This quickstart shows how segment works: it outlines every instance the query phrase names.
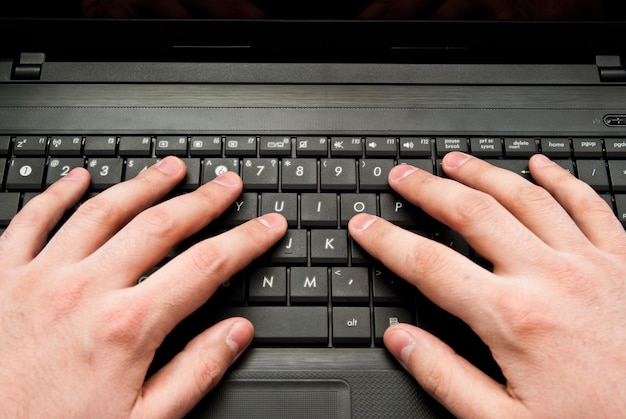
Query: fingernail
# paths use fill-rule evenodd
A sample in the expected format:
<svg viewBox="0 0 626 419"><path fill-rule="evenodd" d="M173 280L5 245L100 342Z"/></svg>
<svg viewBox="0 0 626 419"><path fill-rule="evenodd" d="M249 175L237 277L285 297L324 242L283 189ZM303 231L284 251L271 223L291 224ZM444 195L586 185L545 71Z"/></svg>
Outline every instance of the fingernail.
<svg viewBox="0 0 626 419"><path fill-rule="evenodd" d="M538 154L533 156L532 160L534 165L540 167L545 167L550 166L556 164L546 156L542 154Z"/></svg>
<svg viewBox="0 0 626 419"><path fill-rule="evenodd" d="M259 222L268 228L273 229L282 229L285 223L285 219L282 215L275 213L270 213L272 214L267 214L260 217L258 219Z"/></svg>
<svg viewBox="0 0 626 419"><path fill-rule="evenodd" d="M400 180L408 176L418 169L408 164L402 164L395 167L390 171L389 178L390 180L395 182Z"/></svg>
<svg viewBox="0 0 626 419"><path fill-rule="evenodd" d="M461 166L472 157L464 153L456 152L451 152L444 157L444 162L445 166L452 168L457 168Z"/></svg>
<svg viewBox="0 0 626 419"><path fill-rule="evenodd" d="M211 181L226 187L233 187L239 185L240 181L238 176L235 173L231 172L225 172L214 179Z"/></svg>
<svg viewBox="0 0 626 419"><path fill-rule="evenodd" d="M364 231L369 227L376 221L377 217L367 214L360 214L350 219L350 225L351 229L359 231Z"/></svg>
<svg viewBox="0 0 626 419"><path fill-rule="evenodd" d="M162 172L170 176L177 175L182 169L182 161L175 157L166 157L158 162L155 167Z"/></svg>
<svg viewBox="0 0 626 419"><path fill-rule="evenodd" d="M389 335L385 341L386 345L391 353L395 357L406 367L408 367L410 356L415 346L415 342L409 333L401 329L389 330Z"/></svg>
<svg viewBox="0 0 626 419"><path fill-rule="evenodd" d="M253 334L250 333L250 327L248 323L242 321L238 321L232 325L226 338L226 342L232 350L235 355L239 355L249 344L251 341Z"/></svg>

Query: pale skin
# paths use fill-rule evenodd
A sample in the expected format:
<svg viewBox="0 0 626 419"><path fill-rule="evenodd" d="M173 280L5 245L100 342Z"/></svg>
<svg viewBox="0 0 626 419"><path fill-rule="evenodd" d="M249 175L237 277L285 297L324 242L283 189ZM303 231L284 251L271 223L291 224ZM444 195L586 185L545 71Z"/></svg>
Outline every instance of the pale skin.
<svg viewBox="0 0 626 419"><path fill-rule="evenodd" d="M0 401L5 417L180 417L190 410L218 381L253 338L253 325L241 318L225 320L202 333L165 367L146 381L145 375L154 353L166 334L179 322L207 300L220 284L270 248L286 232L286 221L278 214L269 214L193 246L136 286L136 279L167 254L172 245L200 229L229 207L242 190L241 180L231 172L191 193L156 205L184 176L185 166L178 158L167 158L132 181L119 184L83 204L47 244L45 237L88 188L89 175L79 168L34 199L22 210L0 238ZM399 193L463 235L478 252L494 264L494 272L487 271L447 247L408 232L370 215L359 215L350 222L350 233L364 248L446 310L466 321L491 349L507 380L505 387L489 379L431 334L410 325L395 325L384 334L387 347L426 390L458 417L616 417L626 411L626 328L623 321L626 310L626 234L611 210L596 193L547 159L536 155L528 163L538 187L517 176L460 153L449 153L442 166L451 179L439 178L408 166L397 166L389 175L390 185Z"/></svg>

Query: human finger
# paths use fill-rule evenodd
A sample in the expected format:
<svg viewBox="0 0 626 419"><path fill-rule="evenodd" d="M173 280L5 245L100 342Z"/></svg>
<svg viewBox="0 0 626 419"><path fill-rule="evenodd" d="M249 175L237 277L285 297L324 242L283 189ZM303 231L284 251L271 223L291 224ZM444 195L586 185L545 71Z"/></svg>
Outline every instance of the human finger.
<svg viewBox="0 0 626 419"><path fill-rule="evenodd" d="M155 308L146 320L153 329L161 329L163 338L177 324L207 301L220 285L271 248L286 233L287 223L281 214L270 213L259 218L251 220L220 235L207 239L196 244L169 262L136 287L137 299Z"/></svg>
<svg viewBox="0 0 626 419"><path fill-rule="evenodd" d="M471 261L459 253L440 243L407 231L383 219L366 214L361 214L352 218L349 223L350 235L373 257L381 262L399 276L415 286L430 300L445 310L462 319L471 326L478 328L490 322L485 319L495 318L490 311L493 301L499 298L498 292L500 285L494 275Z"/></svg>
<svg viewBox="0 0 626 419"><path fill-rule="evenodd" d="M481 191L492 196L535 235L548 245L554 249L566 251L589 245L588 241L568 214L549 192L543 188L528 181L514 172L496 167L484 161L466 154L454 152L445 156L442 162L442 167L449 176L470 187Z"/></svg>
<svg viewBox="0 0 626 419"><path fill-rule="evenodd" d="M626 253L626 235L621 224L605 201L588 185L578 179L543 155L534 155L528 163L534 180L551 194L565 210L573 220L576 225L593 245L605 251L621 254Z"/></svg>
<svg viewBox="0 0 626 419"><path fill-rule="evenodd" d="M241 193L242 185L241 179L234 173L228 172L192 192L171 199L144 211L138 215L84 261L91 270L98 272L108 271L107 286L113 287L128 286L134 283L144 273L162 260L175 245L203 228L223 213Z"/></svg>
<svg viewBox="0 0 626 419"><path fill-rule="evenodd" d="M474 250L492 263L496 269L503 269L509 272L516 272L526 269L536 261L536 255L543 250L547 250L547 246L540 240L489 194L466 186L456 181L439 177L407 165L393 167L389 175L389 183L395 191L433 217L461 234ZM515 258L510 257L514 254L519 256Z"/></svg>
<svg viewBox="0 0 626 419"><path fill-rule="evenodd" d="M167 157L158 163L131 180L116 185L104 191L95 197L84 202L54 236L39 257L54 260L63 260L67 263L75 262L83 259L99 248L133 218L139 213L162 198L180 182L185 174L185 166L181 159L174 157Z"/></svg>
<svg viewBox="0 0 626 419"><path fill-rule="evenodd" d="M423 389L435 398L455 416L461 418L492 418L529 416L524 406L513 398L504 386L498 383L456 353L447 345L431 334L412 325L400 324L389 328L384 335L384 342L389 350L416 379Z"/></svg>
<svg viewBox="0 0 626 419"><path fill-rule="evenodd" d="M137 401L132 416L142 418L146 417L157 418L183 417L187 413L198 403L203 396L216 386L228 368L238 357L249 344L253 337L253 326L248 320L241 318L231 318L223 321L213 326L196 337L179 353L167 364L145 382L141 396Z"/></svg>
<svg viewBox="0 0 626 419"><path fill-rule="evenodd" d="M89 183L89 174L85 169L77 168L70 172L63 178L53 184L45 191L31 200L12 220L5 232L0 237L0 265L6 268L27 263L37 256L44 247L49 235L61 220L65 213L77 203L87 190Z"/></svg>

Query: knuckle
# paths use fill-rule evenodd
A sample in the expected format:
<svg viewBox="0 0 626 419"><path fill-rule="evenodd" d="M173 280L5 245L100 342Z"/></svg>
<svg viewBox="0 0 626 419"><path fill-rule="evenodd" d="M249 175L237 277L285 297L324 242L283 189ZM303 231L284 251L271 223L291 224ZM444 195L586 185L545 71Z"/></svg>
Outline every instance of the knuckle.
<svg viewBox="0 0 626 419"><path fill-rule="evenodd" d="M113 223L117 224L119 220L119 209L116 204L108 200L96 197L86 201L80 205L76 212L75 216L80 218L82 223L83 222L89 223L95 225L100 225L104 223Z"/></svg>
<svg viewBox="0 0 626 419"><path fill-rule="evenodd" d="M190 260L189 267L191 271L202 277L217 278L223 278L224 280L228 277L227 272L227 259L223 249L219 247L217 243L210 239L196 245L190 249Z"/></svg>
<svg viewBox="0 0 626 419"><path fill-rule="evenodd" d="M555 199L548 191L541 187L531 184L524 184L517 189L515 193L518 198L513 201L513 205L518 211L522 212L535 211L539 208L548 208L555 203Z"/></svg>
<svg viewBox="0 0 626 419"><path fill-rule="evenodd" d="M151 237L162 238L164 239L169 237L178 230L178 225L177 218L163 208L156 206L139 214L135 219L142 232Z"/></svg>
<svg viewBox="0 0 626 419"><path fill-rule="evenodd" d="M470 192L458 196L457 205L457 210L452 214L455 219L454 224L461 226L469 225L477 222L481 222L486 219L490 219L493 215L494 208L498 205L496 200L489 195L482 193Z"/></svg>

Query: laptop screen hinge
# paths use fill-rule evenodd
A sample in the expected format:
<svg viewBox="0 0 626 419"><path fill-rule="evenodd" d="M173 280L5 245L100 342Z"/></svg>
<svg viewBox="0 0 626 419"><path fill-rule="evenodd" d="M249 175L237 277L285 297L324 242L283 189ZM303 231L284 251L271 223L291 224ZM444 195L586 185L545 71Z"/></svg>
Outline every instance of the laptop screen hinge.
<svg viewBox="0 0 626 419"><path fill-rule="evenodd" d="M598 68L601 81L604 82L626 82L626 69L622 63L620 56L604 55L598 55L596 58L596 64Z"/></svg>
<svg viewBox="0 0 626 419"><path fill-rule="evenodd" d="M40 80L43 65L46 57L44 53L20 53L18 60L14 63L11 79L14 80Z"/></svg>

